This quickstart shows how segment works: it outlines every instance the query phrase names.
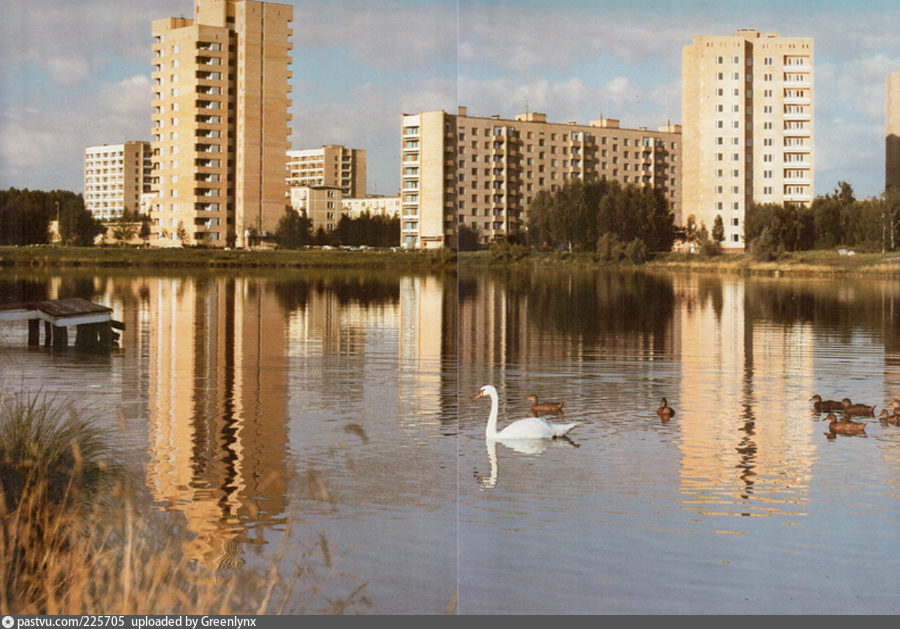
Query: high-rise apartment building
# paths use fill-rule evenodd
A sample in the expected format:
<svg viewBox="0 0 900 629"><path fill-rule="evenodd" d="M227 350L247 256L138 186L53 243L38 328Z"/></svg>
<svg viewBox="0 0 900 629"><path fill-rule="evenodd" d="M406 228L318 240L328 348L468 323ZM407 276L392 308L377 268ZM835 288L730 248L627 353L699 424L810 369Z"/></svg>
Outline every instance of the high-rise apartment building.
<svg viewBox="0 0 900 629"><path fill-rule="evenodd" d="M900 71L888 74L886 84L886 116L885 159L885 192L893 193L900 191Z"/></svg>
<svg viewBox="0 0 900 629"><path fill-rule="evenodd" d="M153 21L153 159L156 199L152 209L154 245L177 243L248 247L253 236L274 232L288 204L288 190L285 178L285 154L289 147L290 65L292 5L246 0L195 0L193 19L171 18Z"/></svg>
<svg viewBox="0 0 900 629"><path fill-rule="evenodd" d="M784 38L775 33L761 33L754 29L743 29L730 36L695 36L693 44L684 47L682 62L683 170L681 224L712 229L717 216L721 216L725 230L724 248L744 249L744 217L751 203L793 203L809 205L813 198L813 42L811 38Z"/></svg>
<svg viewBox="0 0 900 629"><path fill-rule="evenodd" d="M517 115L515 119L469 116L465 107L460 107L456 115L435 111L403 115L401 142L401 246L408 249L456 247L457 225L469 225L476 228L484 242L516 232L526 223L527 209L534 196L542 190L554 191L573 179L611 179L627 184L650 185L662 189L676 217L680 209L680 180L681 126L669 124L656 130L620 128L618 120L606 118L592 121L589 125L547 122L546 114L533 112Z"/></svg>
<svg viewBox="0 0 900 629"><path fill-rule="evenodd" d="M287 152L288 164L288 187L328 186L341 188L345 197L363 197L366 193L366 150L347 148L340 145L327 145L317 149L291 150Z"/></svg>
<svg viewBox="0 0 900 629"><path fill-rule="evenodd" d="M120 219L127 214L138 214L141 210L141 195L150 191L151 183L151 151L149 142L139 141L128 141L123 144L91 146L84 149L84 197L85 207L96 218L102 221L109 221Z"/></svg>

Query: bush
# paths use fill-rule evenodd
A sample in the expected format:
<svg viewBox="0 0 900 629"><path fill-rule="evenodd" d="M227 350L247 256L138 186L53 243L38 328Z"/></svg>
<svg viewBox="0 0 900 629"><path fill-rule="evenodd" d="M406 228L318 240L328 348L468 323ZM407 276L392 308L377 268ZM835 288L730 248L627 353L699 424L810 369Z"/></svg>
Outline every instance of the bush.
<svg viewBox="0 0 900 629"><path fill-rule="evenodd" d="M784 247L778 240L770 228L765 227L760 234L749 243L748 252L751 258L756 261L764 262L773 261L782 256L785 252Z"/></svg>
<svg viewBox="0 0 900 629"><path fill-rule="evenodd" d="M633 264L641 264L647 261L649 257L649 251L645 243L640 238L636 238L627 244L625 251L625 257Z"/></svg>
<svg viewBox="0 0 900 629"><path fill-rule="evenodd" d="M597 253L600 259L604 261L618 261L625 257L625 247L615 234L611 232L606 232L598 239L597 246Z"/></svg>
<svg viewBox="0 0 900 629"><path fill-rule="evenodd" d="M514 262L523 259L528 253L528 248L524 245L512 243L505 241L495 241L490 244L490 260L497 262L506 262L510 261Z"/></svg>

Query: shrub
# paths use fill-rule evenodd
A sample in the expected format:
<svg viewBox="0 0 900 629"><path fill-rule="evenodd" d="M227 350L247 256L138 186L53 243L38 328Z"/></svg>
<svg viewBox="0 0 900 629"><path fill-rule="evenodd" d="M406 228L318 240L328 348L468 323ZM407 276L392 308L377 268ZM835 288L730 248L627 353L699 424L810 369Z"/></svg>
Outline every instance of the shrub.
<svg viewBox="0 0 900 629"><path fill-rule="evenodd" d="M625 246L613 232L606 232L598 239L597 246L597 253L600 259L604 261L618 261L625 257Z"/></svg>
<svg viewBox="0 0 900 629"><path fill-rule="evenodd" d="M514 262L523 259L528 253L528 248L520 244L516 244L503 240L501 241L495 241L490 244L490 259L495 262Z"/></svg>
<svg viewBox="0 0 900 629"><path fill-rule="evenodd" d="M782 256L785 252L784 247L778 240L770 228L766 226L760 234L749 243L748 252L751 258L756 261L764 262L773 261Z"/></svg>
<svg viewBox="0 0 900 629"><path fill-rule="evenodd" d="M649 257L649 251L645 243L640 238L636 238L627 244L625 251L625 257L633 264L641 264L647 261Z"/></svg>

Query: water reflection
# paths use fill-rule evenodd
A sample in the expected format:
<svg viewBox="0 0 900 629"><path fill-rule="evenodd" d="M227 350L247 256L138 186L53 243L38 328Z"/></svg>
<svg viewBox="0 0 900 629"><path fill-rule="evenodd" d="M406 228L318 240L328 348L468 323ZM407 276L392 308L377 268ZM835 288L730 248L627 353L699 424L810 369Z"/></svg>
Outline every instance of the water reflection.
<svg viewBox="0 0 900 629"><path fill-rule="evenodd" d="M802 514L809 501L809 489L824 431L810 417L809 396L827 376L816 360L834 344L875 335L885 348L884 358L875 344L858 350L859 356L847 355L847 361L883 360L886 389L895 379L891 347L897 344L895 311L900 290L890 282L793 281L702 275L543 271L531 273L462 274L460 281L460 337L461 371L506 388L509 404L539 386L555 395L572 390L573 409L597 424L595 409L603 409L603 423L625 430L634 428L623 418L654 411L651 400L662 392L680 411L670 423L677 431L681 499L685 507L706 515L760 516L776 513Z"/></svg>
<svg viewBox="0 0 900 629"><path fill-rule="evenodd" d="M750 582L784 592L778 575L801 569L888 565L860 544L848 550L833 543L839 532L869 526L890 541L900 483L900 427L870 420L867 439L827 439L821 415L811 410L811 394L883 404L900 393L899 285L888 281L794 280L632 272L462 272L459 277L319 272L226 276L215 274L6 273L0 280L3 301L78 296L109 306L126 326L121 349L102 359L22 351L23 382L75 386L119 402L146 458L147 485L158 506L183 513L191 532L184 552L213 566L232 566L250 559L250 546L263 549L296 511L326 523L331 548L353 548L347 558L353 572L371 580L373 600L387 611L441 611L459 581L461 610L478 611L473 592L489 592L502 610L518 611L564 581L573 586L559 604L590 611L618 609L608 598L631 612L648 603L639 590L608 592L605 574L624 572L621 583L646 583L659 594L657 611L708 609L695 600L685 608L677 584L688 579L706 592L720 587L726 602L758 596ZM529 415L528 395L565 401L565 421L581 421L573 444L558 440L529 444L483 441L485 412L470 396L488 381L502 391L501 416L516 419ZM665 423L655 412L663 396L678 413ZM25 334L3 338L24 348ZM515 578L516 591L496 591Z"/></svg>
<svg viewBox="0 0 900 629"><path fill-rule="evenodd" d="M285 347L285 320L274 289L240 278L211 277L207 279L185 278L161 279L147 283L152 315L147 327L149 334L148 404L150 451L148 482L155 500L183 511L194 538L187 542L186 553L193 558L218 566L231 565L240 560L241 545L253 541L249 534L253 529L283 522L289 470L285 467L287 406L284 365Z"/></svg>

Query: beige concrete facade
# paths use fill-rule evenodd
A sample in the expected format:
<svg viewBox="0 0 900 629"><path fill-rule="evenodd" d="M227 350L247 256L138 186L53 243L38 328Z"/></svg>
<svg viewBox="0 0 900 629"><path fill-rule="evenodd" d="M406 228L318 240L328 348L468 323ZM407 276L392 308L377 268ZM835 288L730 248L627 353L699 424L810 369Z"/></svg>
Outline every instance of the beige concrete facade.
<svg viewBox="0 0 900 629"><path fill-rule="evenodd" d="M153 21L153 159L156 199L150 216L154 219L152 245L188 244L246 247L253 233L263 236L274 231L287 206L288 190L285 179L285 154L289 147L290 65L292 5L244 0L195 0L194 19L172 18Z"/></svg>
<svg viewBox="0 0 900 629"><path fill-rule="evenodd" d="M326 186L291 187L291 207L300 214L307 217L311 222L311 229L314 234L320 229L326 232L334 230L337 226L342 214L342 197L343 193L340 187Z"/></svg>
<svg viewBox="0 0 900 629"><path fill-rule="evenodd" d="M711 231L717 214L722 217L725 230L724 248L738 250L744 249L744 220L750 203L793 203L809 205L813 198L814 135L813 116L813 40L809 38L788 38L751 29L743 29L730 36L695 36L693 44L684 47L682 58L683 169L681 225L704 225Z"/></svg>
<svg viewBox="0 0 900 629"><path fill-rule="evenodd" d="M885 141L885 193L897 193L900 189L900 71L888 74L886 82L886 118Z"/></svg>
<svg viewBox="0 0 900 629"><path fill-rule="evenodd" d="M518 114L515 119L469 116L464 106L455 115L437 111L403 115L401 145L401 244L405 249L455 247L457 224L475 225L484 243L517 232L526 222L528 205L540 190L555 191L571 179L611 179L627 184L652 185L663 190L676 217L680 209L680 174L681 130L679 125L667 125L656 130L620 128L618 120L606 118L592 121L589 125L547 122L545 113Z"/></svg>
<svg viewBox="0 0 900 629"><path fill-rule="evenodd" d="M288 187L300 187L319 186L340 187L345 197L363 197L366 193L367 154L365 150L349 148L339 145L327 145L317 149L291 150L287 152L288 164Z"/></svg>
<svg viewBox="0 0 900 629"><path fill-rule="evenodd" d="M142 212L142 195L150 192L152 175L150 142L141 141L128 141L122 144L85 147L84 156L84 196L85 208L96 218L102 221L112 221L121 219L127 214L134 215Z"/></svg>

